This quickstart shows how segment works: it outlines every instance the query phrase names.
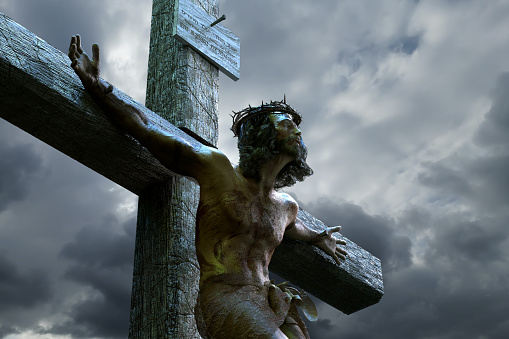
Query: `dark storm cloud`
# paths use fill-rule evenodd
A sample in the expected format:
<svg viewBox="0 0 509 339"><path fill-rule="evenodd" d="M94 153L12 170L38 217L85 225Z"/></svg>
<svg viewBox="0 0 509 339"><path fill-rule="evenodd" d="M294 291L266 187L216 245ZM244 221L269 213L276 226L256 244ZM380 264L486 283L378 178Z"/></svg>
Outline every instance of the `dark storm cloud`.
<svg viewBox="0 0 509 339"><path fill-rule="evenodd" d="M382 259L385 294L380 303L347 317L336 314L331 310L320 315L321 321L309 324L310 331L318 338L371 338L375 332L377 338L438 338L443 339L466 338L505 338L509 330L507 319L509 312L509 269L507 265L509 232L507 228L509 196L508 178L509 168L509 98L509 75L503 74L497 83L492 99L492 106L473 137L478 149L467 148L437 161L429 161L422 164L422 170L415 179L430 193L430 206L409 206L401 214L391 216L371 215L355 204L321 199L304 207L329 225L342 224L342 234Z"/></svg>
<svg viewBox="0 0 509 339"><path fill-rule="evenodd" d="M353 204L321 202L309 207L314 214L332 226L338 220L344 223L343 233L349 238L382 258L385 294L380 303L348 316L341 315L331 310L319 313L320 321L308 324L310 331L316 338L326 339L341 338L434 338L446 339L487 337L492 338L503 338L507 333L506 316L509 312L509 272L503 256L508 254L501 246L505 238L503 232L491 234L489 228L493 220L481 220L467 225L467 215L451 214L439 217L422 208L409 209L393 221L383 217L372 216ZM412 239L424 239L424 243L409 244L405 240L399 250L397 245L401 240L392 241L388 238L395 236L397 229L404 234L413 234ZM424 263L412 263L409 251L416 252ZM361 233L346 234L346 230L353 227L361 229ZM501 216L499 222L508 218ZM426 234L431 234L427 240ZM363 238L369 238L366 243Z"/></svg>
<svg viewBox="0 0 509 339"><path fill-rule="evenodd" d="M308 204L301 204L301 207L316 216L326 224L330 226L339 225L343 227L341 233L360 246L381 259L383 265L385 270L391 270L406 267L410 265L412 256L411 251L412 243L408 237L395 232L396 228L393 220L387 217L376 215L371 215L365 212L360 206L350 203L336 203L326 199L322 198L315 202Z"/></svg>
<svg viewBox="0 0 509 339"><path fill-rule="evenodd" d="M135 220L129 220L123 227L124 233L120 234L116 234L111 231L117 228L118 221L113 215L109 215L102 218L102 224L97 226L86 226L77 233L74 241L64 246L61 252L61 256L74 261L79 264L90 267L95 267L103 269L114 268L132 268L134 244Z"/></svg>
<svg viewBox="0 0 509 339"><path fill-rule="evenodd" d="M509 202L509 146L509 94L509 74L505 73L500 76L492 95L492 106L474 136L473 141L481 150L472 149L468 155L454 154L438 161L425 163L424 168L418 178L421 183L440 192L438 199L444 199L445 202L450 203L457 199L470 203L479 209L490 211L505 208Z"/></svg>
<svg viewBox="0 0 509 339"><path fill-rule="evenodd" d="M455 153L438 161L424 163L416 180L428 189L433 200L430 206L409 206L403 213L391 217L371 216L358 206L346 203L337 204L323 200L307 206L317 216L330 225L343 224L343 234L363 247L380 256L383 264L385 294L380 303L348 317L331 318L334 328L332 332L327 321L309 325L318 337L326 339L339 337L356 338L371 338L375 332L377 338L506 338L509 328L507 317L509 310L509 269L507 265L509 232L507 228L509 198L506 193L509 164L506 160L509 144L504 135L509 132L509 109L508 100L509 83L507 75L503 75L498 83L494 92L492 107L479 127L474 139L481 148L475 151ZM433 204L440 209L440 213L432 209ZM404 263L397 265L399 259Z"/></svg>
<svg viewBox="0 0 509 339"><path fill-rule="evenodd" d="M507 316L509 309L509 269L506 263L508 254L507 241L509 234L507 228L509 196L507 183L509 139L500 136L509 131L509 103L508 99L509 83L507 75L503 75L498 82L492 98L492 107L479 127L475 139L481 150L452 155L438 161L425 163L418 179L421 184L430 189L438 207L445 207L445 212L437 213L422 207L409 208L397 221L398 227L413 235L411 239L421 239L414 247L424 264L398 272L386 274L386 297L380 305L387 315L383 321L400 330L400 334L393 330L386 332L398 337L425 337L448 338L471 337L504 338L507 334ZM391 291L399 296L397 302L390 295ZM380 323L378 329L384 329ZM458 209L453 206L464 206ZM367 310L368 314L375 310Z"/></svg>
<svg viewBox="0 0 509 339"><path fill-rule="evenodd" d="M491 108L475 134L474 139L480 150L471 149L469 154L455 154L435 162L424 164L423 169L418 178L421 183L435 192L435 199L445 205L459 203L469 207L461 211L448 213L438 220L430 221L436 226L434 237L436 247L432 257L447 258L452 261L475 261L484 263L503 260L507 255L505 242L509 237L507 229L509 194L509 133L509 74L502 74L499 79L493 92Z"/></svg>
<svg viewBox="0 0 509 339"><path fill-rule="evenodd" d="M75 337L89 337L126 338L128 330L132 273L134 252L134 238L135 220L131 219L122 226L122 232L114 231L119 229L117 219L111 215L105 217L99 225L87 226L78 232L74 241L64 246L61 252L61 256L71 261L71 265L65 274L66 278L78 284L92 288L97 293L92 293L88 298L73 306L67 315L72 319L45 332L55 334L69 334Z"/></svg>
<svg viewBox="0 0 509 339"><path fill-rule="evenodd" d="M335 328L331 325L331 321L328 319L318 319L317 321L313 322L306 322L306 325L308 329L311 338L320 338L324 339L327 335L331 335Z"/></svg>
<svg viewBox="0 0 509 339"><path fill-rule="evenodd" d="M421 206L403 205L405 211L398 215L373 214L352 203L317 202L304 206L329 225L341 224L345 235L383 260L385 293L380 303L350 316L325 312L320 313L320 320L308 326L313 339L360 338L506 338L509 331L509 274L507 264L509 245L507 234L509 121L509 77L504 74L493 92L493 105L474 137L478 152L464 153L421 164L421 172L411 189L417 194L428 191L431 199ZM267 2L230 0L221 5L228 17L226 25L242 38L242 82L222 84L221 93L231 93L221 104L235 102L236 111L254 100L280 99L285 91L298 110L308 114L304 132L323 127L324 105L334 95L346 90L351 83L347 76L336 84L321 86L318 79L330 71L331 62L339 61L348 74L374 72L388 54L411 54L413 62L425 57L431 47L429 38L455 37L437 47L433 63L438 65L451 52L448 48L472 33L482 33L484 43L475 39L460 47L466 58L481 50L493 57L479 57L479 63L465 65L461 72L478 75L469 83L480 87L506 64L499 56L506 33L490 29L488 35L481 31L490 7L484 2L462 2L447 12L446 3L421 2L426 10L415 11L412 3L402 15L401 2L340 2L333 0L314 2L285 1ZM10 278L0 281L0 337L33 328L39 321L50 319L49 334L70 334L74 337L126 338L127 334L132 262L133 227L119 231L118 220L99 216L117 208L121 200L97 193L107 184L59 159L53 166L53 175L64 181L53 180L37 190L51 192L39 197L38 209L28 206L17 210L30 217L26 227L17 231L21 238L32 235L30 245L44 243L33 234L49 233L54 239L44 245L60 251L59 269L65 272L64 279L52 285L64 301L60 305L43 290L30 301L20 294L31 296L36 277L45 287L49 276L57 276L53 267L44 273L24 266L25 262L14 256L0 255L0 279L5 273ZM428 142L449 129L464 111L450 112L455 105L451 100L461 101L465 94L482 95L476 92L453 96L444 87L445 106L433 105L441 99L432 91L419 92L409 100L419 110L371 124L372 128L359 129L366 118L354 111L342 111L324 123L341 131L355 130L360 137L345 147L352 151L352 158L336 157L344 163L355 164L361 153L374 158L388 157L387 163L396 164L410 155L400 147L424 139ZM102 43L103 51L118 49L119 25L125 5L108 8L115 13L104 15L106 2L99 0L84 1L38 0L0 0L0 10L65 52L70 34L81 33L88 49L93 42L115 41L114 48ZM0 173L0 210L2 199L12 208L18 193L26 200L34 194L28 185L14 190L13 195L1 196L3 187L13 187L21 177L17 168ZM418 63L417 71L438 74L441 82L454 89L455 83L446 81L459 75L448 71L462 64L460 59L437 70ZM25 161L28 182L36 182L45 170ZM455 15L481 9L474 19L455 26ZM374 181L353 175L349 180L365 188ZM30 320L24 323L6 322L7 312ZM425 77L417 77L420 88L439 86ZM25 250L27 258L44 255L31 246ZM421 35L408 29L412 24L430 30ZM29 302L51 309L42 316ZM69 322L54 326L53 317L57 323L63 313ZM75 298L74 292L85 298L77 304L69 305ZM3 241L1 246L19 246L25 243ZM500 2L498 11L505 21L506 11ZM80 288L62 288L65 281ZM504 27L503 21L495 22L489 27ZM12 307L3 306L4 295L9 300ZM404 101L402 97L388 96L388 100ZM332 53L330 58L320 59L320 54ZM363 86L360 90L369 93L373 88ZM326 163L336 174L339 167ZM365 108L364 98L359 96L359 105ZM382 84L394 84L381 77ZM331 185L337 193L341 188ZM387 25L380 18L390 20Z"/></svg>
<svg viewBox="0 0 509 339"><path fill-rule="evenodd" d="M0 325L0 338L4 338L11 334L18 334L19 332L20 331L15 328L10 326L5 326L1 324Z"/></svg>
<svg viewBox="0 0 509 339"><path fill-rule="evenodd" d="M102 22L99 20L104 17L95 12L101 10L100 2L92 0L98 4L95 6L90 6L87 2L77 1L45 0L46 1L16 0L0 5L0 10L31 31L36 33L40 37L58 49L67 52L70 39L70 35L85 32L88 38L94 41L102 41ZM47 22L51 22L50 26Z"/></svg>
<svg viewBox="0 0 509 339"><path fill-rule="evenodd" d="M337 335L351 331L349 338L371 338L374 332L377 338L477 338L485 336L489 338L502 338L500 330L504 327L504 315L509 311L507 289L500 284L492 285L488 288L480 286L477 279L468 280L465 276L466 281L454 286L457 281L457 273L463 268L455 267L440 268L437 264L435 267L412 268L391 274L385 279L386 293L381 303L357 314L349 320L353 324L359 324L353 331L351 327L342 330L339 325ZM474 271L469 270L469 274L476 275Z"/></svg>
<svg viewBox="0 0 509 339"><path fill-rule="evenodd" d="M35 180L41 180L44 176L45 169L41 157L34 151L32 146L27 144L19 144L11 145L6 141L0 143L0 213L7 208L10 203L23 200L26 196ZM6 124L3 120L0 124Z"/></svg>
<svg viewBox="0 0 509 339"><path fill-rule="evenodd" d="M4 254L0 253L0 314L10 312L14 309L27 309L44 302L48 301L51 297L53 292L48 278L45 273L35 270L22 271L10 260ZM9 324L3 324L4 327Z"/></svg>

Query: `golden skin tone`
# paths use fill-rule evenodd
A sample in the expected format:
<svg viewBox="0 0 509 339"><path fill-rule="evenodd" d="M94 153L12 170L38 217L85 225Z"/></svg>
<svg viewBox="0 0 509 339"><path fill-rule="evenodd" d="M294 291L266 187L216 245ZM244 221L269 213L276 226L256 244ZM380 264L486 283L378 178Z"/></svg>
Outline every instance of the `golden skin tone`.
<svg viewBox="0 0 509 339"><path fill-rule="evenodd" d="M332 233L340 230L340 226L329 228L322 235L308 228L297 218L298 206L295 200L287 194L274 191L274 184L276 176L285 165L295 159L301 138L301 132L288 114L271 114L271 120L275 125L278 140L288 140L282 148L281 152L262 166L258 180L244 177L237 165L232 165L228 158L219 150L204 145L192 146L177 137L170 135L150 124L146 116L135 108L124 103L110 91L106 87L99 79L100 65L100 54L98 45L93 45L93 61L82 51L80 36L72 36L68 55L72 62L71 66L80 78L88 92L102 105L106 114L123 130L135 138L145 147L165 166L176 173L196 179L200 186L200 200L197 214L196 249L201 271L200 289L208 278L219 274L230 273L240 276L243 280L262 285L269 280L268 266L275 248L285 237L310 242L323 250L330 255L340 264L345 258L346 252L338 246L346 243L332 237ZM279 329L271 338L287 338L297 337L285 328L285 333Z"/></svg>

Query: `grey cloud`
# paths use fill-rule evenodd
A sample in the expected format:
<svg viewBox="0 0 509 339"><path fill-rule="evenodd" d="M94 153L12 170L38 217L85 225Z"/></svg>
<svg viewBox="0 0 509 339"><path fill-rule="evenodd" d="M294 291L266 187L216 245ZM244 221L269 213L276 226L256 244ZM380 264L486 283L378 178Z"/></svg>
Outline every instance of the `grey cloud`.
<svg viewBox="0 0 509 339"><path fill-rule="evenodd" d="M507 333L506 315L509 311L508 270L504 261L508 253L506 246L508 233L506 229L507 215L479 216L472 221L472 210L461 213L436 214L424 207L409 208L400 215L392 217L370 215L360 207L350 203L336 203L322 199L304 207L329 225L343 224L343 234L382 259L385 290L385 294L380 303L347 317L339 315L331 309L319 315L321 321L307 324L316 338L371 338L375 332L377 338L435 338L448 339L474 337L503 338ZM417 266L412 260L414 251L423 262ZM420 239L415 244L409 239Z"/></svg>
<svg viewBox="0 0 509 339"><path fill-rule="evenodd" d="M509 203L509 154L504 156L483 157L478 159L469 166L468 170L470 175L477 181L478 196L476 198L484 202L482 204L489 204L493 206L498 206L502 207L508 203ZM505 147L509 148L509 144Z"/></svg>
<svg viewBox="0 0 509 339"><path fill-rule="evenodd" d="M96 13L102 8L99 1L95 1L97 5L91 6L85 2L77 1L45 0L46 1L17 0L0 4L0 10L11 17L16 21L58 49L65 52L68 50L70 36L76 34L86 32L87 37L95 41L102 41L102 32L100 19L103 17ZM50 26L47 22L51 22Z"/></svg>
<svg viewBox="0 0 509 339"><path fill-rule="evenodd" d="M308 329L311 338L320 338L324 339L330 335L334 335L335 334L330 332L334 332L335 328L335 327L331 325L331 321L328 319L318 319L317 321L313 322L306 322L306 325Z"/></svg>
<svg viewBox="0 0 509 339"><path fill-rule="evenodd" d="M385 294L380 303L347 317L321 313L320 317L330 317L334 330L329 330L326 321L310 326L316 334L317 338L381 338L435 338L446 339L483 337L492 338L503 338L504 331L507 327L505 319L509 309L507 287L502 284L492 284L488 287L479 285L479 280L460 277L458 282L457 275L465 268L458 265L449 265L445 268L437 264L427 267L418 267L414 266L396 271L384 272ZM475 270L468 273L475 275Z"/></svg>
<svg viewBox="0 0 509 339"><path fill-rule="evenodd" d="M9 204L15 201L21 201L26 197L29 191L29 187L33 184L35 180L40 180L44 176L45 168L41 158L33 149L32 145L21 144L9 145L9 143L0 143L0 212L6 209Z"/></svg>
<svg viewBox="0 0 509 339"><path fill-rule="evenodd" d="M475 261L483 263L498 260L502 260L507 253L504 247L504 241L509 237L509 233L506 228L507 214L500 217L485 217L477 220L473 220L460 214L453 214L438 220L435 225L434 250L433 255L426 259L430 261L436 260L437 257L442 259L446 258L453 262L470 262Z"/></svg>
<svg viewBox="0 0 509 339"><path fill-rule="evenodd" d="M432 162L423 163L423 167L428 171L422 172L418 175L419 182L424 185L438 190L451 192L452 194L464 196L472 194L472 189L470 183L463 175L464 173L440 163Z"/></svg>
<svg viewBox="0 0 509 339"><path fill-rule="evenodd" d="M5 325L0 324L0 338L5 338L9 335L14 334L18 334L19 332L19 330L11 326Z"/></svg>
<svg viewBox="0 0 509 339"><path fill-rule="evenodd" d="M65 272L65 277L81 285L90 287L96 292L72 307L67 314L72 319L41 333L64 334L69 334L76 338L83 337L89 337L126 338L128 329L132 273L134 252L134 219L127 221L122 227L123 232L118 232L118 221L112 216L104 217L100 225L88 226L77 233L74 241L64 246L60 255L72 261L70 268Z"/></svg>
<svg viewBox="0 0 509 339"><path fill-rule="evenodd" d="M49 279L43 272L36 270L22 271L10 260L0 252L0 314L11 311L14 309L28 309L45 302L51 298L53 293Z"/></svg>
<svg viewBox="0 0 509 339"><path fill-rule="evenodd" d="M412 244L409 238L402 234L396 234L395 224L394 220L385 216L375 215L371 215L365 212L360 206L350 203L336 203L322 198L313 203L300 205L329 226L340 225L343 227L341 233L351 240L381 259L384 267L386 270L398 269L411 265L412 254L411 252Z"/></svg>
<svg viewBox="0 0 509 339"><path fill-rule="evenodd" d="M461 158L455 159L455 156L434 162L429 162L421 164L423 169L417 178L420 183L427 187L431 188L436 192L435 199L447 204L458 202L468 203L473 207L487 211L490 210L503 209L509 202L509 178L507 174L509 170L509 155L480 155L472 159L473 158Z"/></svg>
<svg viewBox="0 0 509 339"><path fill-rule="evenodd" d="M422 35L413 35L411 36L404 36L394 43L389 46L389 49L397 53L412 54L419 48L420 42L421 44Z"/></svg>
<svg viewBox="0 0 509 339"><path fill-rule="evenodd" d="M118 224L118 220L112 215L103 216L101 225L86 226L77 233L74 241L65 245L59 255L82 265L104 269L113 268L132 268L134 245L135 219L130 219L123 227L124 233L119 235L113 232Z"/></svg>
<svg viewBox="0 0 509 339"><path fill-rule="evenodd" d="M485 114L484 118L485 118L474 137L474 141L480 146L485 148L506 151L502 153L507 154L509 149L507 147L509 144L509 94L509 73L502 73L498 78L495 86L491 93L492 105L489 111Z"/></svg>
<svg viewBox="0 0 509 339"><path fill-rule="evenodd" d="M115 270L109 271L99 270L86 267L73 267L67 273L68 278L83 285L92 287L96 291L100 292L100 295L88 297L71 308L67 315L72 319L62 324L53 327L46 333L71 335L74 337L93 337L116 338L126 338L129 326L130 296L131 292L129 283L132 272L119 272Z"/></svg>
<svg viewBox="0 0 509 339"><path fill-rule="evenodd" d="M481 155L458 156L423 164L421 175L416 178L416 193L428 189L435 205L448 204L460 212L442 215L427 205L408 208L403 215L394 216L372 215L352 203L315 203L308 206L311 212L331 225L343 224L344 234L383 259L386 294L379 304L348 317L325 312L317 323L309 325L313 338L430 338L447 339L476 337L505 338L509 332L507 249L507 179L509 134L507 130L508 75L503 75L493 94L493 106L487 114L474 139ZM348 87L348 82L333 88L317 85L316 78L300 77L303 73L321 76L330 68L328 63L319 64L316 57L333 44L331 61L340 61L353 73L366 66L368 73L378 65L386 53L413 53L421 46L421 36L408 30L414 4L409 2L405 16L383 3L339 2L333 0L310 4L292 1L266 2L225 1L221 8L228 11L226 25L242 38L242 82L225 84L220 91L231 95L220 103L236 102L232 109L242 108L260 95L281 95L286 91L290 102L307 115L303 132L324 123L319 117L325 116L321 103ZM103 337L126 337L129 305L129 285L132 278L128 268L132 255L126 249L134 237L133 228L117 233L109 231L119 224L110 218L83 230L61 250L59 258L68 263L65 278L74 284L92 289L95 294L68 311L71 321L51 329L51 333L71 334L75 338L95 335ZM368 129L359 130L360 138L347 145L356 159L361 153L378 157L388 157L387 163L396 163L409 154L400 151L400 146L432 139L454 125L459 119L433 103L438 99L425 93L418 92L410 101L418 110ZM1 1L0 8L58 48L65 51L70 34L81 33L88 43L100 42L106 32L100 10L105 3L51 0L45 1ZM55 183L44 200L35 219L41 220L41 213L62 215L54 225L44 225L45 231L63 237L72 231L55 225L79 224L100 209L115 209L117 201L106 203L96 197L96 179L79 171L78 178L66 168L56 176L68 176L65 182ZM36 271L22 269L21 262L5 258L0 267L27 288L31 288L30 279L38 276ZM482 67L474 67L484 80L505 62L494 58L482 58ZM374 20L379 17L400 19L394 34L373 36L387 27ZM53 190L57 190L59 202L72 201L82 206L78 209L65 209L67 205L60 204L52 210L48 204L56 198ZM341 128L358 128L360 122L343 111ZM311 44L308 37L333 32L335 38ZM0 324L0 337L16 330L9 324ZM299 55L314 46L316 54L298 59ZM294 79L305 81L305 91L299 93L292 85L302 85ZM6 198L11 207L16 193L29 194L21 189ZM347 24L321 25L339 18ZM303 12L302 21L296 20L295 11ZM492 52L486 44L486 54L497 55L498 48ZM2 291L16 291L11 283ZM472 10L466 7L454 7L453 11ZM301 42L291 47L291 37ZM119 21L109 26L108 32L117 27ZM264 15L241 15L236 13L260 13ZM486 80L472 81L480 87ZM38 169L31 167L36 181ZM332 119L325 124L336 124L339 120ZM447 45L437 54L446 54ZM425 82L419 85L425 89L430 84ZM113 20L122 20L117 12ZM14 313L13 308L5 308L6 312ZM333 13L348 13L338 17ZM62 312L59 305L54 312ZM222 108L223 114L231 110ZM27 208L26 213L36 213Z"/></svg>
<svg viewBox="0 0 509 339"><path fill-rule="evenodd" d="M492 92L492 106L488 113L486 113L485 118L474 138L474 140L479 146L484 147L507 154L508 153L509 137L509 73L504 73L499 76L496 86Z"/></svg>
<svg viewBox="0 0 509 339"><path fill-rule="evenodd" d="M439 198L449 203L457 199L461 199L479 210L492 211L505 208L509 202L509 150L509 100L509 74L501 74L493 92L491 108L472 139L481 148L473 151L468 155L454 154L438 161L422 163L423 171L417 176L420 183L441 193Z"/></svg>

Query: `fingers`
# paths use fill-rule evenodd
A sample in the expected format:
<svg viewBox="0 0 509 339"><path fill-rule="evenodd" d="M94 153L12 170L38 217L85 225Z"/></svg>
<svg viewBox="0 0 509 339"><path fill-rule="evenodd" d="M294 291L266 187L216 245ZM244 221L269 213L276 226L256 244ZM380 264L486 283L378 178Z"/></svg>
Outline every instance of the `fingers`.
<svg viewBox="0 0 509 339"><path fill-rule="evenodd" d="M329 236L333 233L335 232L339 232L340 231L342 227L340 226L336 226L334 227L329 227L321 232L320 235L326 237L324 236Z"/></svg>
<svg viewBox="0 0 509 339"><path fill-rule="evenodd" d="M340 231L342 227L340 226L337 226L329 228L329 232L331 233L338 232Z"/></svg>
<svg viewBox="0 0 509 339"><path fill-rule="evenodd" d="M347 252L343 249L340 247L336 247L335 253L334 254L338 257L343 260L346 260Z"/></svg>
<svg viewBox="0 0 509 339"><path fill-rule="evenodd" d="M346 245L346 241L340 239L336 239L336 244L342 245Z"/></svg>
<svg viewBox="0 0 509 339"><path fill-rule="evenodd" d="M93 44L92 47L93 59L96 63L99 68L100 62L100 52L99 45L97 44Z"/></svg>
<svg viewBox="0 0 509 339"><path fill-rule="evenodd" d="M337 248L334 254L337 257L344 261L345 259L346 261L346 258L347 252L339 248Z"/></svg>
<svg viewBox="0 0 509 339"><path fill-rule="evenodd" d="M69 51L68 55L71 60L74 61L76 58L75 54L76 52L76 39L74 35L73 37L72 35L71 40L69 47Z"/></svg>
<svg viewBox="0 0 509 339"><path fill-rule="evenodd" d="M346 259L347 252L343 249L338 247L336 249L336 253L338 253L338 255L342 256L344 260L345 259Z"/></svg>
<svg viewBox="0 0 509 339"><path fill-rule="evenodd" d="M335 255L338 257L343 261L347 260L346 259L346 255L344 254L339 253Z"/></svg>
<svg viewBox="0 0 509 339"><path fill-rule="evenodd" d="M338 265L341 265L341 261L340 260L336 254L333 254L331 255Z"/></svg>
<svg viewBox="0 0 509 339"><path fill-rule="evenodd" d="M78 43L80 43L80 39L78 35L71 37L71 40L69 48L69 52L68 56L72 62L71 67L74 68L78 65L78 60L83 51L79 46L78 48Z"/></svg>
<svg viewBox="0 0 509 339"><path fill-rule="evenodd" d="M77 50L79 54L83 54L83 50L81 44L81 39L80 35L76 35L76 38Z"/></svg>

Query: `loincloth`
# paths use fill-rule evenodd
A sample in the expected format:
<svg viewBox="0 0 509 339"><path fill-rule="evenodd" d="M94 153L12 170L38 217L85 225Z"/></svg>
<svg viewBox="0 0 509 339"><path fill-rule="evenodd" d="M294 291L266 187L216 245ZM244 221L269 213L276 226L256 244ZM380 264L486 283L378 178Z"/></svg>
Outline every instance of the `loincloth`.
<svg viewBox="0 0 509 339"><path fill-rule="evenodd" d="M295 305L289 301L288 295L279 289L270 288L270 282L260 285L254 284L231 274L221 274L208 279L200 291L195 311L195 316L200 334L205 339L219 339L240 338L253 339L270 338L282 324L294 324L300 327L306 338L309 338L305 325L299 314Z"/></svg>

